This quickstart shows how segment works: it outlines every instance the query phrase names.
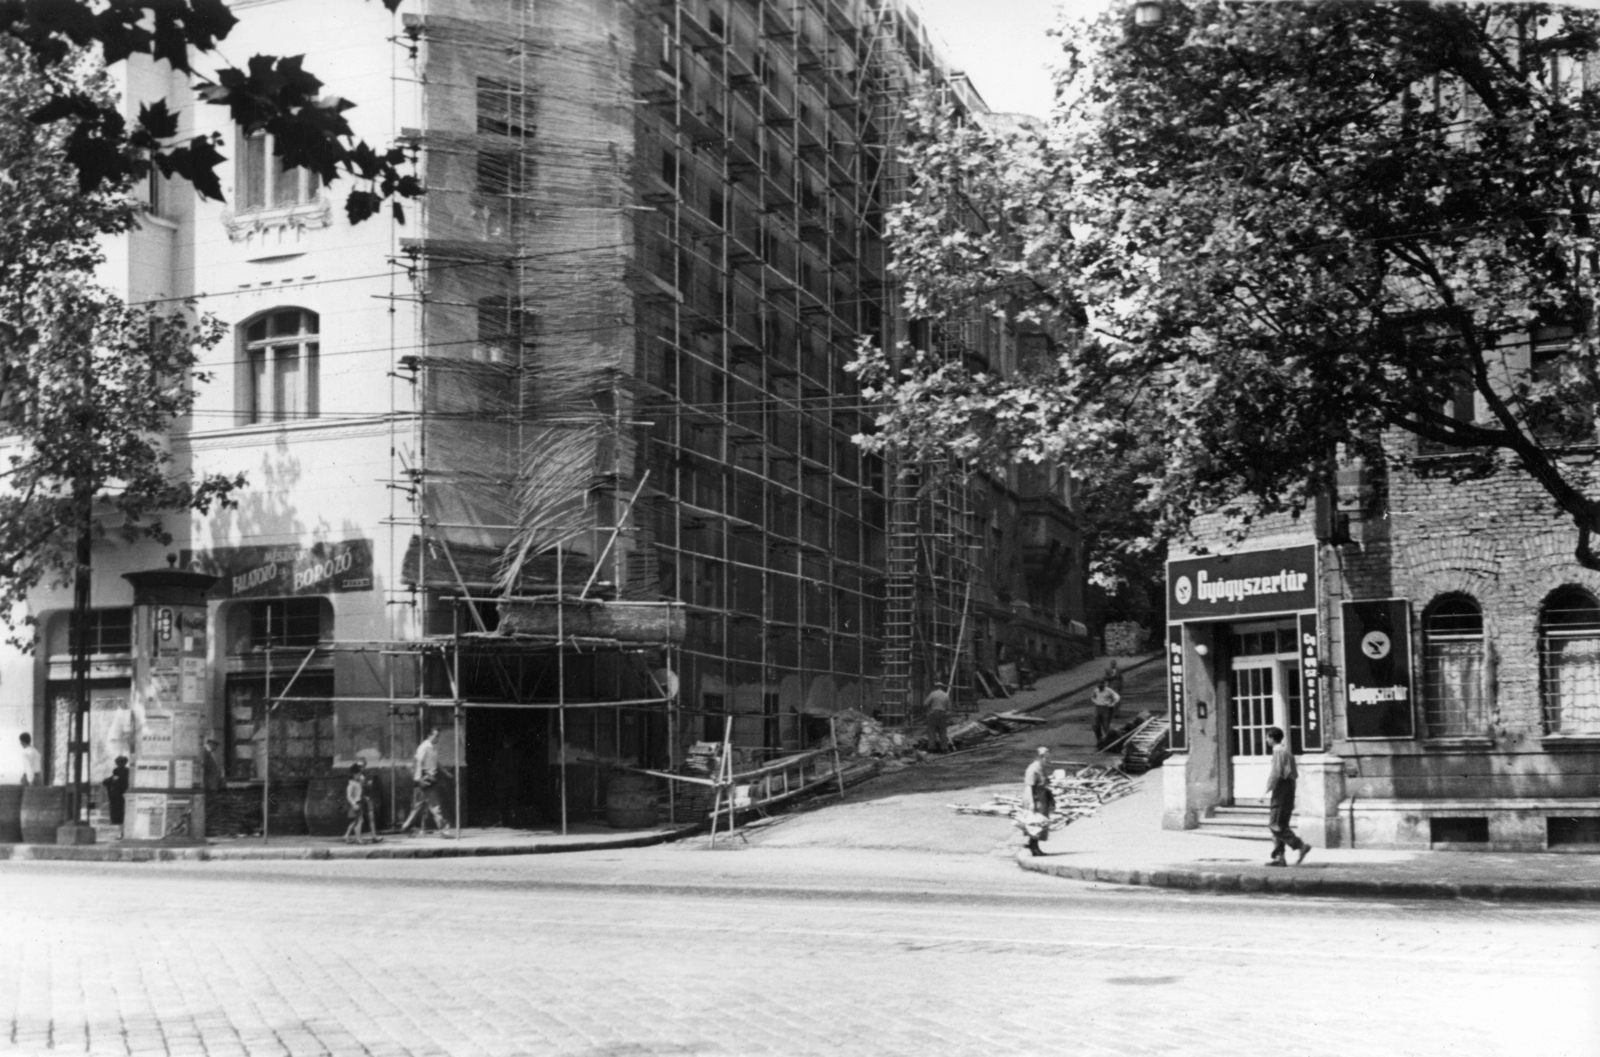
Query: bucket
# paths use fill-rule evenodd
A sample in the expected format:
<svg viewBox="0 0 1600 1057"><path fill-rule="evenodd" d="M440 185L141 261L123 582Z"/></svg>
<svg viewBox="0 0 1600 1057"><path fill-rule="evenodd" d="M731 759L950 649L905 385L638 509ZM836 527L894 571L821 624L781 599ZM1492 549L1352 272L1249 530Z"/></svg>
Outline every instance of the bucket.
<svg viewBox="0 0 1600 1057"><path fill-rule="evenodd" d="M305 810L307 779L276 779L271 784L268 797L268 816L269 836L302 836L307 834Z"/></svg>
<svg viewBox="0 0 1600 1057"><path fill-rule="evenodd" d="M658 796L655 777L647 775L619 772L613 774L608 786L605 803L607 824L618 829L638 829L655 827L658 819Z"/></svg>
<svg viewBox="0 0 1600 1057"><path fill-rule="evenodd" d="M24 786L18 785L0 785L0 843L22 843L21 816L21 805Z"/></svg>
<svg viewBox="0 0 1600 1057"><path fill-rule="evenodd" d="M346 791L348 775L334 775L310 779L307 784L304 806L304 831L314 836L336 837L342 835L348 827Z"/></svg>
<svg viewBox="0 0 1600 1057"><path fill-rule="evenodd" d="M55 844L57 839L57 829L67 821L67 787L61 786L30 785L22 788L20 815L20 828L23 842L31 844Z"/></svg>

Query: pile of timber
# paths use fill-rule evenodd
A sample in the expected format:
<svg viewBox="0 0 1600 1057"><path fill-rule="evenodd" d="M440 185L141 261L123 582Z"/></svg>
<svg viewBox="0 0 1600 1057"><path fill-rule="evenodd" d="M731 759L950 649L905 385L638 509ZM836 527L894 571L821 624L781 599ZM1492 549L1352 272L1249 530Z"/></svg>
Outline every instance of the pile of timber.
<svg viewBox="0 0 1600 1057"><path fill-rule="evenodd" d="M1104 805L1131 794L1137 787L1136 781L1119 767L1090 764L1070 774L1064 769L1058 769L1050 775L1049 784L1055 799L1055 807L1043 828L1047 831L1063 828L1073 821L1092 816ZM995 794L989 803L980 805L949 805L957 813L1011 818L1021 829L1026 818L1033 816L1032 805L1020 795Z"/></svg>

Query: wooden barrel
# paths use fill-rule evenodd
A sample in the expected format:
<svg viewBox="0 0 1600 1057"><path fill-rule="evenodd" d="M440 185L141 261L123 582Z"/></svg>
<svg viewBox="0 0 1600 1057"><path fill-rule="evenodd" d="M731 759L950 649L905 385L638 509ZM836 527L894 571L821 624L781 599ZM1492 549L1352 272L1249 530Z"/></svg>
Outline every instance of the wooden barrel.
<svg viewBox="0 0 1600 1057"><path fill-rule="evenodd" d="M21 805L24 786L16 785L0 785L0 843L22 843L21 816Z"/></svg>
<svg viewBox="0 0 1600 1057"><path fill-rule="evenodd" d="M268 814L269 836L302 836L307 834L305 808L308 781L302 778L273 779L268 794Z"/></svg>
<svg viewBox="0 0 1600 1057"><path fill-rule="evenodd" d="M658 823L658 798L656 780L653 776L616 771L611 777L605 799L607 824L615 828L626 829L652 828Z"/></svg>
<svg viewBox="0 0 1600 1057"><path fill-rule="evenodd" d="M30 844L56 844L57 829L67 821L67 789L63 786L30 785L23 788L20 813L20 824L22 840Z"/></svg>
<svg viewBox="0 0 1600 1057"><path fill-rule="evenodd" d="M310 779L307 784L304 806L304 832L314 836L334 837L342 835L348 827L346 792L348 775L332 775Z"/></svg>

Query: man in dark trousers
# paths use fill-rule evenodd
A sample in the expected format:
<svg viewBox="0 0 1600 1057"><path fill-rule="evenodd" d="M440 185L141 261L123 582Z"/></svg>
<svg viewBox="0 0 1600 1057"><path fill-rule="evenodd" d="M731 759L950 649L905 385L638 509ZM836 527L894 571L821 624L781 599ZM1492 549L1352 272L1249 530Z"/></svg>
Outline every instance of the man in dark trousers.
<svg viewBox="0 0 1600 1057"><path fill-rule="evenodd" d="M945 684L936 685L924 700L926 728L931 751L943 753L951 751L951 745L948 734L948 715L951 699Z"/></svg>
<svg viewBox="0 0 1600 1057"><path fill-rule="evenodd" d="M1271 726L1266 733L1273 746L1271 763L1267 783L1267 791L1270 801L1270 814L1269 827L1274 839L1272 857L1266 865L1273 867L1286 867L1286 846L1297 850L1297 865L1305 859L1311 848L1290 829L1290 821L1294 808L1297 777L1297 767L1289 747L1285 744L1283 730Z"/></svg>
<svg viewBox="0 0 1600 1057"><path fill-rule="evenodd" d="M129 757L120 754L115 759L111 774L102 783L106 789L109 814L111 823L119 827L124 826L125 814L125 797L130 785Z"/></svg>
<svg viewBox="0 0 1600 1057"><path fill-rule="evenodd" d="M1049 785L1050 753L1048 746L1039 746L1036 751L1035 757L1025 770L1024 780L1025 790L1032 812L1048 820L1053 811L1055 800ZM1033 856L1045 855L1037 842L1042 836L1047 836L1047 831L1041 830L1039 835L1032 834L1025 824L1026 847Z"/></svg>

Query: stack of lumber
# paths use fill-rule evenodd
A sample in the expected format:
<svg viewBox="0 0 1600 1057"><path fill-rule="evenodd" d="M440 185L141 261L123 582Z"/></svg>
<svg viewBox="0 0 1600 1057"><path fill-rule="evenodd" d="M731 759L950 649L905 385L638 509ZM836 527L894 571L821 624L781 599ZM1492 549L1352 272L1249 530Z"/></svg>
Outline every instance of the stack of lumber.
<svg viewBox="0 0 1600 1057"><path fill-rule="evenodd" d="M1073 821L1093 815L1105 804L1131 794L1137 786L1134 780L1120 768L1113 766L1087 765L1070 774L1059 768L1050 776L1049 784L1055 799L1055 807L1043 828L1047 831L1063 828ZM949 805L958 813L1010 818L1021 828L1026 817L1033 815L1031 804L1020 795L996 794L989 803L978 805Z"/></svg>

